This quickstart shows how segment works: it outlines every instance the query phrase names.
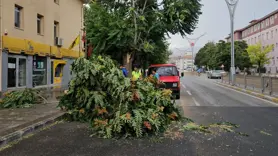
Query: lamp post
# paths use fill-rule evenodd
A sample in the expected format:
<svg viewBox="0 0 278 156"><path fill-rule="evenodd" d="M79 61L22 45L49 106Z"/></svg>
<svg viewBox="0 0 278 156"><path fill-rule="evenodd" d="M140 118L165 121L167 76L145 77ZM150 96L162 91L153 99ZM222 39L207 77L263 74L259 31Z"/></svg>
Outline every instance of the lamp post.
<svg viewBox="0 0 278 156"><path fill-rule="evenodd" d="M185 36L185 37L188 41L190 45L192 54L192 72L194 69L193 70L194 62L194 48L197 41L207 33L205 33L196 38L189 38Z"/></svg>
<svg viewBox="0 0 278 156"><path fill-rule="evenodd" d="M177 50L183 53L181 54L180 59L180 64L182 61L182 63L181 67L183 71L184 69L184 60L182 59L181 61L181 56L185 57L184 56L184 52L186 52L190 50L189 48L184 50L183 49L175 48Z"/></svg>
<svg viewBox="0 0 278 156"><path fill-rule="evenodd" d="M238 3L239 0L225 0L227 4L229 10L231 25L231 62L230 73L232 84L233 86L235 83L235 79L234 74L235 76L235 71L234 54L234 18L236 7Z"/></svg>

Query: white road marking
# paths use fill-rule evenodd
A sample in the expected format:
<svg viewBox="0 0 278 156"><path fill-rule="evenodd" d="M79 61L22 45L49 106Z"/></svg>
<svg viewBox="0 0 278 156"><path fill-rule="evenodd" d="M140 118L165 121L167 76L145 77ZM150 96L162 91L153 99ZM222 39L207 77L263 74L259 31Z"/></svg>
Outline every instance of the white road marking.
<svg viewBox="0 0 278 156"><path fill-rule="evenodd" d="M186 87L183 83L182 86L182 87L186 89Z"/></svg>
<svg viewBox="0 0 278 156"><path fill-rule="evenodd" d="M192 95L190 91L187 91L187 93L191 96Z"/></svg>
<svg viewBox="0 0 278 156"><path fill-rule="evenodd" d="M194 97L192 98L196 106L200 106L200 105L196 100Z"/></svg>
<svg viewBox="0 0 278 156"><path fill-rule="evenodd" d="M274 102L260 98L246 93L239 91L238 91L234 89L229 88L218 84L216 83L215 82L216 85L222 87L222 88L226 88L226 89L234 91L238 93L240 93L246 95L250 97L252 97L259 100L269 103L270 103L277 106L278 104Z"/></svg>

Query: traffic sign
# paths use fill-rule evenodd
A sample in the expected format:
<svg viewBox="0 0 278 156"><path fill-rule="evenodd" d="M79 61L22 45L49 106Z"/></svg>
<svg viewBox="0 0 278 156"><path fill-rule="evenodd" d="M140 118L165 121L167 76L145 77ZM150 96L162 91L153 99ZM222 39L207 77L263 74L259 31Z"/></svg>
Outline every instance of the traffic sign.
<svg viewBox="0 0 278 156"><path fill-rule="evenodd" d="M224 68L224 65L222 63L221 68Z"/></svg>

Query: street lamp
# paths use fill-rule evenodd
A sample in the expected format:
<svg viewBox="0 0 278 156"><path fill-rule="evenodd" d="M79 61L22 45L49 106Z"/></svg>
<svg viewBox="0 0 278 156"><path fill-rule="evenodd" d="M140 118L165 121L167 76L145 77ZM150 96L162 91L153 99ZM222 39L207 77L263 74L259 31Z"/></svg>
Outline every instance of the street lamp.
<svg viewBox="0 0 278 156"><path fill-rule="evenodd" d="M181 67L183 71L184 69L184 60L183 59L181 60L181 56L185 56L183 54L183 53L191 50L190 49L190 48L183 50L178 48L174 48L176 49L181 52L182 52L182 55L181 55L179 60L181 64L182 63ZM192 67L193 69L193 64ZM193 63L193 62L192 61L192 63Z"/></svg>
<svg viewBox="0 0 278 156"><path fill-rule="evenodd" d="M227 4L229 10L231 25L231 65L230 72L232 84L233 86L235 83L235 79L234 77L235 71L234 54L234 18L236 7L237 5L239 0L225 0Z"/></svg>
<svg viewBox="0 0 278 156"><path fill-rule="evenodd" d="M189 38L185 36L185 37L188 41L190 45L192 54L192 72L194 69L193 70L194 62L194 48L197 41L207 33L205 33L199 36L200 37L195 38L191 39L193 38Z"/></svg>

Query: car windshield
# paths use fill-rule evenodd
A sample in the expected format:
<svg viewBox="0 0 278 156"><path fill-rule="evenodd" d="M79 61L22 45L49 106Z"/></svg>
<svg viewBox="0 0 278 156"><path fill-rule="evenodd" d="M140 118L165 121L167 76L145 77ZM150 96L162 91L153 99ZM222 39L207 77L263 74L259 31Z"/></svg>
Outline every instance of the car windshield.
<svg viewBox="0 0 278 156"><path fill-rule="evenodd" d="M178 76L178 72L176 67L174 66L163 66L161 67L153 67L149 68L148 73L148 75L150 75L152 71L152 70L156 69L156 72L161 76Z"/></svg>
<svg viewBox="0 0 278 156"><path fill-rule="evenodd" d="M217 73L225 72L222 70L215 70L212 72Z"/></svg>

